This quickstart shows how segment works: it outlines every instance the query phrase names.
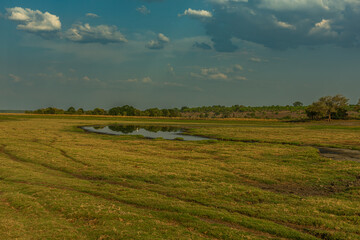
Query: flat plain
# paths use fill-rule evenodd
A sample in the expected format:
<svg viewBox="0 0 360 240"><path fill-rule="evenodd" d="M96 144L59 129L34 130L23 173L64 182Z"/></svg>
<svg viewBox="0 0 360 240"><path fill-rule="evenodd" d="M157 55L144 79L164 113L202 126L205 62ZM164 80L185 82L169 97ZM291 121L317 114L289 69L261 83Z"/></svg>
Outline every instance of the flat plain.
<svg viewBox="0 0 360 240"><path fill-rule="evenodd" d="M195 120L70 116L48 116L1 114L0 119L0 239L360 239L360 163L356 161L336 160L320 156L318 146L360 150L360 121L307 122L298 123L264 120ZM110 136L84 132L78 126L105 125L116 123L179 125L189 128L188 134L207 136L218 140L198 141L174 141L159 139L145 139L139 136Z"/></svg>

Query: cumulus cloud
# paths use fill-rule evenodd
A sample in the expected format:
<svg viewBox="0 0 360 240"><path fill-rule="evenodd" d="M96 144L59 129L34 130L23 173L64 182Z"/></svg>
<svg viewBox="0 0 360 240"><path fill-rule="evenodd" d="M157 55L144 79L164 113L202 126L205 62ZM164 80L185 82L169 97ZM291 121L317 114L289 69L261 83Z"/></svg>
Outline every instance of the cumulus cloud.
<svg viewBox="0 0 360 240"><path fill-rule="evenodd" d="M83 25L81 24L77 24L73 25L70 29L66 31L65 36L68 40L75 42L82 43L102 43L100 44L116 43L127 42L127 40L121 32L119 32L116 26L101 25L95 26L91 26L87 23Z"/></svg>
<svg viewBox="0 0 360 240"><path fill-rule="evenodd" d="M234 67L233 65L231 69L230 67L230 71L232 72L236 72L243 71L243 67L239 64L235 64Z"/></svg>
<svg viewBox="0 0 360 240"><path fill-rule="evenodd" d="M136 78L133 78L126 80L126 82L133 83L139 82L138 81L138 79Z"/></svg>
<svg viewBox="0 0 360 240"><path fill-rule="evenodd" d="M142 80L143 83L152 83L152 81L151 77L144 77Z"/></svg>
<svg viewBox="0 0 360 240"><path fill-rule="evenodd" d="M212 48L210 45L204 42L198 43L200 42L195 42L193 45L193 47L205 50L211 50Z"/></svg>
<svg viewBox="0 0 360 240"><path fill-rule="evenodd" d="M142 5L142 6L137 8L136 10L141 13L141 14L146 15L150 14L151 12L146 6Z"/></svg>
<svg viewBox="0 0 360 240"><path fill-rule="evenodd" d="M268 62L268 60L257 57L251 57L249 60L256 63L267 62Z"/></svg>
<svg viewBox="0 0 360 240"><path fill-rule="evenodd" d="M247 80L248 79L244 76L240 75L243 70L242 66L238 64L236 64L228 67L214 68L201 68L199 73L193 73L195 72L190 73L190 76L195 78L207 80L231 81L243 80Z"/></svg>
<svg viewBox="0 0 360 240"><path fill-rule="evenodd" d="M213 80L221 80L225 81L229 80L228 76L224 73L220 72L218 68L203 68L200 70L200 74L198 73L190 73L191 76L197 78Z"/></svg>
<svg viewBox="0 0 360 240"><path fill-rule="evenodd" d="M206 10L196 10L189 8L185 10L183 14L179 14L178 16L189 16L193 18L204 19L208 18L212 18L212 13Z"/></svg>
<svg viewBox="0 0 360 240"><path fill-rule="evenodd" d="M318 35L323 36L336 37L338 36L337 32L333 31L331 27L331 20L322 19L322 21L315 24L315 25L309 32L310 35Z"/></svg>
<svg viewBox="0 0 360 240"><path fill-rule="evenodd" d="M28 8L15 7L13 8L7 8L7 18L10 20L19 22L17 29L35 33L52 32L61 30L61 23L59 17L48 12L44 13L38 10L32 10Z"/></svg>
<svg viewBox="0 0 360 240"><path fill-rule="evenodd" d="M140 82L146 84L150 84L154 82L152 81L151 77L147 76L149 77L145 77L141 79L135 78L131 78L127 80L126 81L126 82L131 83L138 83Z"/></svg>
<svg viewBox="0 0 360 240"><path fill-rule="evenodd" d="M275 25L277 25L279 27L287 29L296 30L296 26L293 25L282 21L279 21L274 15L273 17Z"/></svg>
<svg viewBox="0 0 360 240"><path fill-rule="evenodd" d="M355 0L260 0L207 0L214 5L213 15L210 21L205 21L205 27L208 34L212 39L214 47L217 51L228 52L233 52L239 47L233 43L233 39L238 39L256 43L275 49L280 49L295 48L299 46L310 46L330 44L347 47L355 47L360 45L360 24L360 1Z"/></svg>
<svg viewBox="0 0 360 240"><path fill-rule="evenodd" d="M167 67L167 73L168 73L173 76L175 76L175 72L174 67L170 64L168 64Z"/></svg>
<svg viewBox="0 0 360 240"><path fill-rule="evenodd" d="M14 82L16 82L16 83L21 81L21 78L20 77L13 74L9 74L10 79Z"/></svg>
<svg viewBox="0 0 360 240"><path fill-rule="evenodd" d="M168 37L161 33L159 33L156 40L152 40L146 44L146 48L156 50L163 49L167 43L168 44L170 41L170 39Z"/></svg>
<svg viewBox="0 0 360 240"><path fill-rule="evenodd" d="M92 13L87 13L86 16L92 18L98 18L100 17L96 14Z"/></svg>
<svg viewBox="0 0 360 240"><path fill-rule="evenodd" d="M141 0L148 3L161 2L165 0L163 0Z"/></svg>
<svg viewBox="0 0 360 240"><path fill-rule="evenodd" d="M180 83L174 82L165 82L163 83L165 86L176 87L184 87L184 85Z"/></svg>

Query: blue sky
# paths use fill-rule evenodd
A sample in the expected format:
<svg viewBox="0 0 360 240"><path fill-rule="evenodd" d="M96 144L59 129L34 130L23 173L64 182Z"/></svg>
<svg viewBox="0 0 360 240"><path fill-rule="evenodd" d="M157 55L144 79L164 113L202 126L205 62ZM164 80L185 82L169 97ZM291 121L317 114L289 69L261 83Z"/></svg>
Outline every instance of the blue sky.
<svg viewBox="0 0 360 240"><path fill-rule="evenodd" d="M85 0L70 1L40 0L25 1L9 0L0 0L0 109L33 109L50 106L65 108L70 106L88 108L100 107L108 109L114 106L129 104L142 109L150 107L171 107L213 105L284 105L299 101L309 104L324 95L344 94L354 104L359 98L360 78L360 0L354 0L133 0Z"/></svg>

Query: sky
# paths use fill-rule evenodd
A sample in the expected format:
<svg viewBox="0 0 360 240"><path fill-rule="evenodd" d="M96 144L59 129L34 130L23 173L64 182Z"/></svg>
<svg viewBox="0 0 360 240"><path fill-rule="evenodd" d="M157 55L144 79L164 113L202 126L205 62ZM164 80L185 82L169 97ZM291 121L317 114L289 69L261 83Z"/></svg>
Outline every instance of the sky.
<svg viewBox="0 0 360 240"><path fill-rule="evenodd" d="M323 96L341 94L349 98L354 105L360 97L360 0L120 0L78 0L74 1L66 0L0 0L0 109L29 110L51 106L66 109L70 107L90 109L97 107L108 109L115 106L130 105L143 109L152 107L169 108L186 106L231 105L261 106L266 105L290 105L297 100L309 104Z"/></svg>

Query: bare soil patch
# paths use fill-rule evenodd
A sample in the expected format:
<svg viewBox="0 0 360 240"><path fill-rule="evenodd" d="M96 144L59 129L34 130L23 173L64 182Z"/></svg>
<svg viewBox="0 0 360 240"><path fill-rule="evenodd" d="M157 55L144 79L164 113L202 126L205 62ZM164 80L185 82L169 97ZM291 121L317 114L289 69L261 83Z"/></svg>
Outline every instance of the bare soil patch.
<svg viewBox="0 0 360 240"><path fill-rule="evenodd" d="M325 157L330 158L334 160L342 161L346 160L347 161L353 161L360 162L360 151L358 150L343 149L337 148L322 147L318 147L319 150L321 155Z"/></svg>

